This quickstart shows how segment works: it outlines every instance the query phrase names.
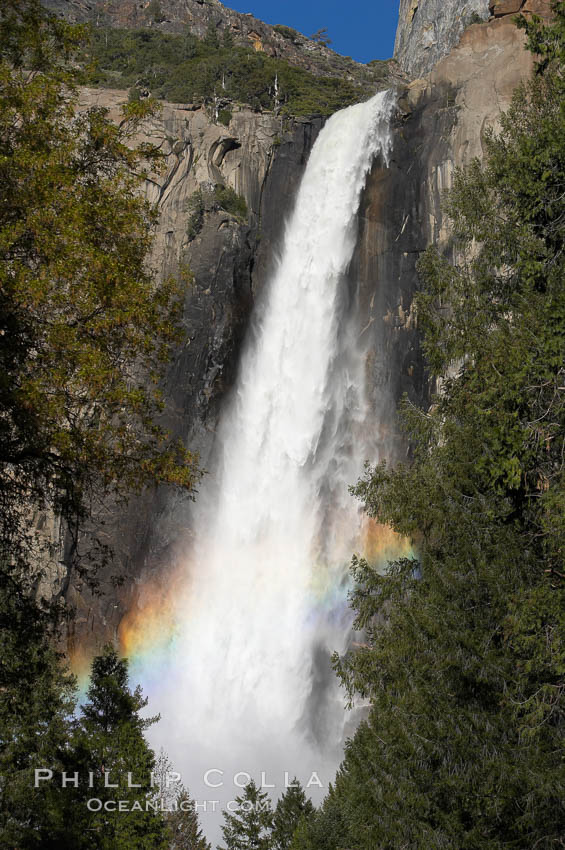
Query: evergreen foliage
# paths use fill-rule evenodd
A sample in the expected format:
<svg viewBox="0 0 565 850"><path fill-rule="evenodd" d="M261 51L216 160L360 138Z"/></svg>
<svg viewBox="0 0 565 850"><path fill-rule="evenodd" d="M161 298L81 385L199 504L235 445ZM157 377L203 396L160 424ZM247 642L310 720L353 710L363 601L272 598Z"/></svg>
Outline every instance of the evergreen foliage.
<svg viewBox="0 0 565 850"><path fill-rule="evenodd" d="M182 788L175 802L175 809L166 815L166 821L168 832L168 850L211 850L211 846L204 836L201 830L194 802L187 791Z"/></svg>
<svg viewBox="0 0 565 850"><path fill-rule="evenodd" d="M187 211L189 214L187 225L187 233L189 240L193 240L201 231L204 221L204 216L205 210L202 190L199 188L189 197L187 204Z"/></svg>
<svg viewBox="0 0 565 850"><path fill-rule="evenodd" d="M272 850L272 840L273 814L268 794L263 791L252 780L246 786L242 795L238 796L235 802L239 805L235 813L224 812L224 823L222 830L225 847L218 850Z"/></svg>
<svg viewBox="0 0 565 850"><path fill-rule="evenodd" d="M73 732L71 717L75 702L75 682L62 669L59 658L50 646L47 637L49 624L47 619L13 578L2 571L0 575L0 785L0 847L35 848L55 846L48 842L59 840L64 829L71 838L68 843L60 841L60 847L72 846L72 839L77 834L72 823L65 826L59 790L50 786L34 790L34 770L48 767L59 771L71 769L68 744Z"/></svg>
<svg viewBox="0 0 565 850"><path fill-rule="evenodd" d="M232 118L232 112L228 109L223 108L218 111L218 121L225 126L229 126Z"/></svg>
<svg viewBox="0 0 565 850"><path fill-rule="evenodd" d="M565 121L564 96L565 3L556 3L553 24L522 20L531 48L542 54L533 80L519 88L497 134L487 135L485 160L457 173L446 207L453 223L453 243L445 256L432 247L420 262L423 290L416 303L431 375L442 380L441 392L427 413L404 404L404 419L414 452L411 466L370 468L354 490L372 516L412 539L419 557L391 564L386 575L380 575L364 560L354 559L356 626L364 632L363 647L334 662L351 698L370 699L371 712L348 745L334 788L310 825L301 828L300 848L362 850L406 847L490 850L562 847L565 826L565 574L563 567L565 499L563 448L565 444L565 258L563 252L565 220Z"/></svg>
<svg viewBox="0 0 565 850"><path fill-rule="evenodd" d="M329 37L327 28L325 27L319 29L310 37L312 41L316 42L324 46L328 47L332 42L331 38Z"/></svg>
<svg viewBox="0 0 565 850"><path fill-rule="evenodd" d="M274 813L272 838L274 850L289 850L294 835L301 821L308 821L314 812L314 807L298 780L294 778L291 785L278 801Z"/></svg>
<svg viewBox="0 0 565 850"><path fill-rule="evenodd" d="M467 26L484 23L484 18L477 12L472 12L469 17L467 22Z"/></svg>
<svg viewBox="0 0 565 850"><path fill-rule="evenodd" d="M279 24L273 26L273 29L278 33L289 40L295 42L301 41L304 37L296 29L289 27L285 25L277 25Z"/></svg>
<svg viewBox="0 0 565 850"><path fill-rule="evenodd" d="M214 191L214 195L216 202L220 208L233 215L240 220L245 220L248 214L247 205L245 199L241 196L230 186L220 184L216 184Z"/></svg>
<svg viewBox="0 0 565 850"><path fill-rule="evenodd" d="M257 110L275 108L274 79L278 79L278 100L282 114L296 116L327 115L363 99L365 93L359 86L345 79L315 76L302 69L289 65L286 61L246 47L233 46L233 37L228 30L221 33L212 24L204 39L200 41L188 31L183 35L172 35L153 30L94 29L91 34L91 43L83 58L86 64L83 80L86 84L128 89L135 86L149 89L155 97L175 102L211 103L216 96L228 101L246 104Z"/></svg>
<svg viewBox="0 0 565 850"><path fill-rule="evenodd" d="M346 850L349 846L348 842L350 838L342 812L342 803L341 796L337 794L334 787L330 784L329 791L321 807L312 813L302 817L299 821L290 845L290 850L339 850Z"/></svg>
<svg viewBox="0 0 565 850"><path fill-rule="evenodd" d="M93 772L95 787L90 793L104 804L108 801L123 801L123 810L109 810L91 811L88 816L88 829L96 834L96 847L102 850L165 850L167 846L165 823L150 779L156 764L154 754L144 738L144 731L160 718L156 717L143 719L139 713L148 705L139 688L130 689L127 662L119 658L114 648L108 645L102 654L93 660L87 702L82 706L75 742L77 761L81 762L81 777Z"/></svg>
<svg viewBox="0 0 565 850"><path fill-rule="evenodd" d="M169 771L170 763L163 755L157 763L143 733L156 718L142 719L139 713L147 704L139 689L130 689L126 662L110 646L93 662L91 682L86 701L78 717L72 715L76 704L76 682L67 675L46 637L46 628L35 606L16 584L1 591L2 663L0 670L0 767L2 774L0 821L0 846L25 850L164 850L187 848L210 850L200 831L195 810L183 788L172 787L164 792L159 784L160 763ZM35 782L35 770L53 770L53 779ZM67 776L66 786L62 786L62 772Z"/></svg>
<svg viewBox="0 0 565 850"><path fill-rule="evenodd" d="M148 15L150 15L155 23L159 23L163 21L164 17L161 6L159 0L151 0L148 6L146 11Z"/></svg>

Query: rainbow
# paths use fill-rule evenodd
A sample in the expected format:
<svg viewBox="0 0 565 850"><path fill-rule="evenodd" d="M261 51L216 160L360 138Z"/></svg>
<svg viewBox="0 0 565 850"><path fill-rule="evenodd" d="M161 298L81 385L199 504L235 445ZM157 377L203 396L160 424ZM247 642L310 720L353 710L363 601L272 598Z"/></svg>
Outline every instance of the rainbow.
<svg viewBox="0 0 565 850"><path fill-rule="evenodd" d="M120 651L129 659L132 675L143 671L144 686L157 684L164 668L175 654L181 633L187 625L181 622L180 602L190 600L190 583L191 565L184 563L169 571L166 579L151 579L140 586L128 611L121 621L118 633ZM402 558L414 558L414 549L409 540L401 537L390 528L366 517L362 524L360 554L378 571L384 573L389 562ZM351 582L343 579L343 569L339 578L322 563L318 563L313 571L308 604L314 619L320 612L336 611L342 615L347 608ZM73 659L73 668L76 675L83 680L90 661L84 653L77 652Z"/></svg>

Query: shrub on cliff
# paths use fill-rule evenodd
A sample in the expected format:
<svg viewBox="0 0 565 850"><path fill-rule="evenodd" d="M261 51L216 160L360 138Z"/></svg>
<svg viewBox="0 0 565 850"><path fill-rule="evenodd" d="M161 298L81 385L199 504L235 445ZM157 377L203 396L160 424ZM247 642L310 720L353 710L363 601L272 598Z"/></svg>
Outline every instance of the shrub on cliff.
<svg viewBox="0 0 565 850"><path fill-rule="evenodd" d="M84 81L89 84L127 88L140 85L147 88L157 97L176 102L211 102L216 95L228 100L249 105L255 109L273 109L277 103L284 114L302 116L319 114L328 115L363 98L363 89L348 80L315 76L302 69L291 66L285 61L245 47L234 47L227 29L222 38L214 27L203 40L198 40L187 31L184 35L170 35L151 30L132 31L96 28L92 33L90 46L84 55L85 64ZM279 91L275 97L275 79Z"/></svg>
<svg viewBox="0 0 565 850"><path fill-rule="evenodd" d="M246 219L248 214L247 204L244 197L238 194L232 187L216 184L214 191L215 200L219 207L242 221Z"/></svg>
<svg viewBox="0 0 565 850"><path fill-rule="evenodd" d="M277 25L279 24L273 26L274 31L293 42L299 43L305 40L305 37L295 29L284 25Z"/></svg>

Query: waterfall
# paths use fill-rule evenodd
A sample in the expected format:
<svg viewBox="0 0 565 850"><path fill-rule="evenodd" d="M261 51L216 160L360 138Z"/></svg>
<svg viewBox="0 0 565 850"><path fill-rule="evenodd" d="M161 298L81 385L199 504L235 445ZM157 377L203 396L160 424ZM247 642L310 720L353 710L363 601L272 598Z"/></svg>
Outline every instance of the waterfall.
<svg viewBox="0 0 565 850"><path fill-rule="evenodd" d="M369 101L331 116L315 143L287 226L278 264L256 310L232 399L226 406L217 435L217 456L197 503L196 541L187 557L187 593L179 603L182 625L166 689L149 697L164 718L156 732L197 800L232 800L240 790L233 783L234 774L244 771L280 792L286 772L307 782L314 771L324 784L332 778L341 756L345 718L344 700L330 666L331 651L343 651L350 636L351 616L347 606L348 566L352 552L360 548L361 515L348 490L375 452L367 417L364 351L359 347L354 288L347 275L356 243L359 200L375 155L387 159L390 146L389 119L394 99L382 92ZM202 776L213 768L212 784L225 783L220 789L203 786Z"/></svg>

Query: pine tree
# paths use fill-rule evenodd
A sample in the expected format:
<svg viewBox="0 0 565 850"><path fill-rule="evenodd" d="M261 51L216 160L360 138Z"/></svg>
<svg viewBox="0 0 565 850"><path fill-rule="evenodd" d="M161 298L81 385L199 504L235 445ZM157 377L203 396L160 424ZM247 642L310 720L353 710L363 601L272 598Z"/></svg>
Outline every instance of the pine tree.
<svg viewBox="0 0 565 850"><path fill-rule="evenodd" d="M221 850L271 850L272 844L273 813L270 800L266 792L260 790L253 780L245 787L243 794L235 799L239 809L234 813L224 812L225 823L222 828L225 845Z"/></svg>
<svg viewBox="0 0 565 850"><path fill-rule="evenodd" d="M306 795L302 786L295 777L290 786L278 801L275 810L273 820L273 844L274 850L286 850L290 848L292 839L301 819L307 820L314 813L314 807L311 801Z"/></svg>
<svg viewBox="0 0 565 850"><path fill-rule="evenodd" d="M222 48L225 50L232 50L235 46L235 41L233 33L229 26L223 30L222 41Z"/></svg>
<svg viewBox="0 0 565 850"><path fill-rule="evenodd" d="M163 817L155 800L155 790L152 784L152 774L155 768L155 757L142 733L159 718L140 718L140 711L148 705L139 687L130 690L127 661L119 658L113 647L109 646L92 663L91 682L87 694L87 701L82 707L76 742L77 755L82 762L81 775L91 771L94 776L94 788L88 792L89 796L101 801L100 811L93 811L89 816L89 828L96 836L96 847L105 850L157 850L166 847L166 831ZM123 801L124 811L115 810L114 801Z"/></svg>
<svg viewBox="0 0 565 850"><path fill-rule="evenodd" d="M204 42L206 46L214 50L218 50L220 46L220 40L218 30L218 28L214 22L210 21L207 27L206 34L204 38Z"/></svg>
<svg viewBox="0 0 565 850"><path fill-rule="evenodd" d="M323 46L327 47L331 45L332 41L328 34L328 29L325 27L319 29L314 33L310 36L311 40L320 44Z"/></svg>
<svg viewBox="0 0 565 850"><path fill-rule="evenodd" d="M73 769L68 743L73 731L72 716L76 698L75 681L64 669L58 656L48 642L49 619L30 599L17 582L0 573L0 742L1 805L0 810L0 844L4 847L28 848L57 846L61 848L80 847L78 831L64 817L65 799L59 784L53 782L34 788L36 770L51 769L58 772Z"/></svg>
<svg viewBox="0 0 565 850"><path fill-rule="evenodd" d="M194 802L186 789L181 788L175 801L174 808L166 817L169 840L168 850L211 850L211 846L203 834Z"/></svg>
<svg viewBox="0 0 565 850"><path fill-rule="evenodd" d="M290 845L290 850L346 850L346 848L354 847L343 812L344 802L340 793L336 793L334 786L330 784L328 793L320 808L315 810L307 816L303 816L299 821Z"/></svg>
<svg viewBox="0 0 565 850"><path fill-rule="evenodd" d="M355 624L364 632L363 646L335 663L352 700L359 696L372 702L369 716L350 741L331 796L306 833L315 849L422 847L428 850L508 850L513 847L547 850L562 845L565 831L565 574L562 567L565 538L565 481L563 458L565 439L565 193L565 113L564 109L565 3L556 3L554 24L524 21L531 46L542 53L534 79L519 88L496 133L486 134L486 160L457 173L447 204L454 239L445 255L432 247L420 263L423 288L417 306L429 370L442 381L442 391L428 412L404 404L403 415L412 444L413 463L390 469L383 465L370 469L355 489L370 515L412 540L416 557L392 563L384 576L364 560L353 560Z"/></svg>
<svg viewBox="0 0 565 850"><path fill-rule="evenodd" d="M291 850L315 850L316 846L314 842L312 823L312 820L301 818L298 823L289 846Z"/></svg>

